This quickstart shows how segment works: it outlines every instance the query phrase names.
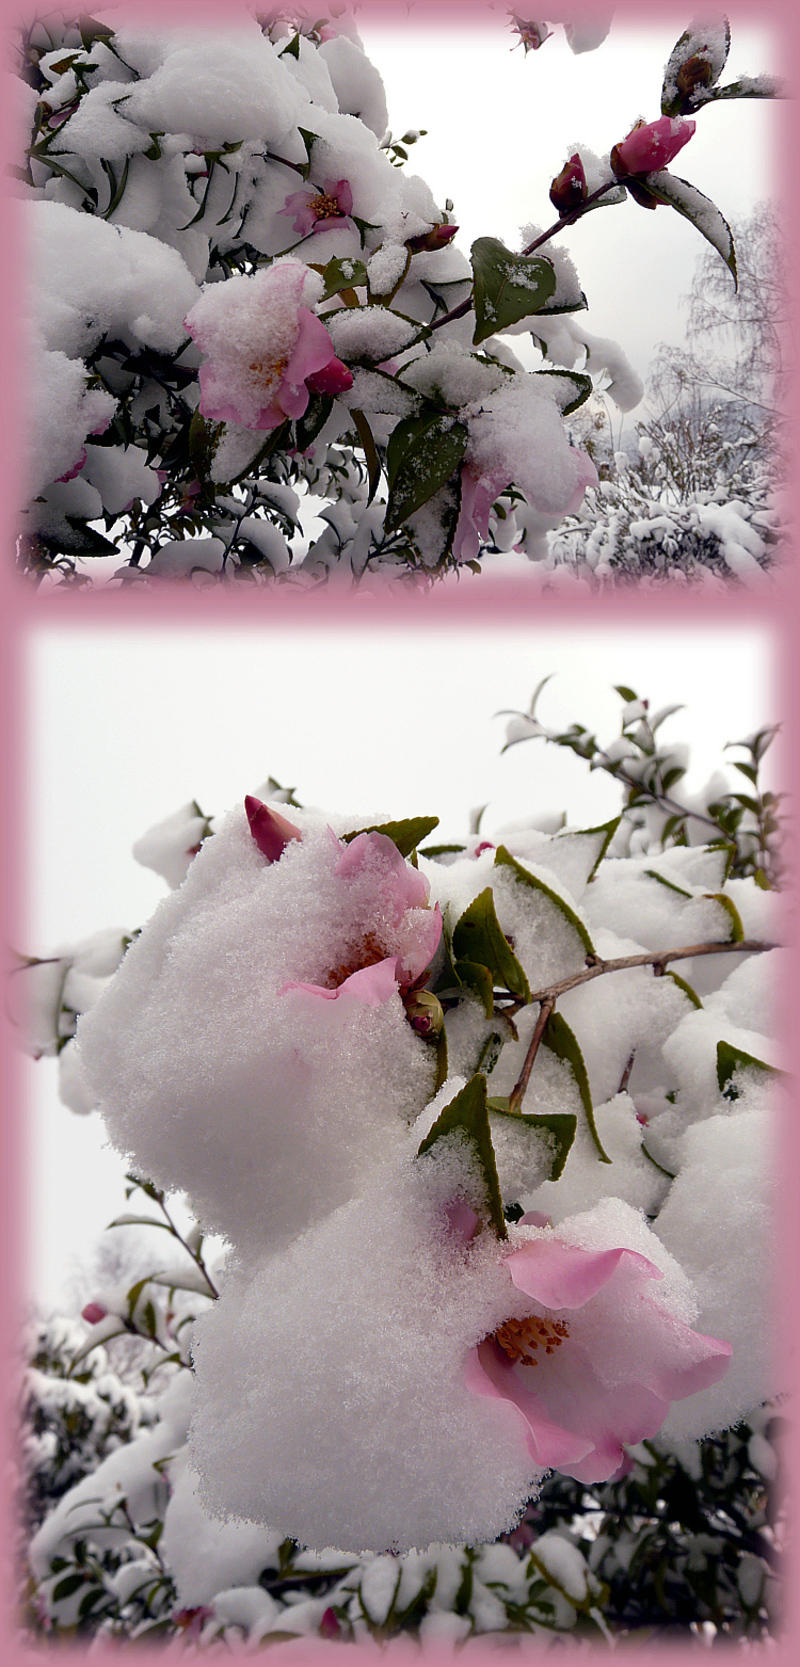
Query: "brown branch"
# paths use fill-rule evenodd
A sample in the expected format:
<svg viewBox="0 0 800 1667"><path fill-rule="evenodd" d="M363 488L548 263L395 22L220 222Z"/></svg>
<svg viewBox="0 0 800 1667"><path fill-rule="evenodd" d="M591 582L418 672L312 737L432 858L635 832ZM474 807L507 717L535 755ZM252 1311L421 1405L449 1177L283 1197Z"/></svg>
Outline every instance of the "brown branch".
<svg viewBox="0 0 800 1667"><path fill-rule="evenodd" d="M545 1028L560 995L596 978L613 972L639 967L652 966L655 976L662 976L665 966L671 961L712 954L721 954L733 952L758 953L777 948L776 944L760 940L744 939L740 941L726 940L722 942L703 943L606 960L594 955L581 971L557 981L541 990L531 993L530 1002L540 1003L540 1011L520 1075L509 1096L509 1109L518 1111L524 1098L535 1059L542 1041Z"/></svg>

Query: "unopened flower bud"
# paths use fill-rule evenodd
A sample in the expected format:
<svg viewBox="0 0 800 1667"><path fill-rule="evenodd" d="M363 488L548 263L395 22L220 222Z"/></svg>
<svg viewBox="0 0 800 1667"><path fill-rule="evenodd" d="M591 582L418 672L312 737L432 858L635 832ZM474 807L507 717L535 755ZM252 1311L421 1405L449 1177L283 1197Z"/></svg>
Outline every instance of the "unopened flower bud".
<svg viewBox="0 0 800 1667"><path fill-rule="evenodd" d="M254 797L246 796L244 803L250 830L255 843L269 863L277 862L289 841L301 838L300 830L294 825Z"/></svg>
<svg viewBox="0 0 800 1667"><path fill-rule="evenodd" d="M617 177L644 174L665 168L694 134L696 125L694 121L664 116L651 123L637 122L628 135L610 152L610 166Z"/></svg>
<svg viewBox="0 0 800 1667"><path fill-rule="evenodd" d="M549 194L553 206L561 213L566 213L575 208L587 196L587 187L584 169L580 154L572 155L557 177L553 180Z"/></svg>
<svg viewBox="0 0 800 1667"><path fill-rule="evenodd" d="M105 1318L108 1312L106 1308L97 1302L90 1302L82 1309L81 1316L86 1323L90 1325L95 1325Z"/></svg>
<svg viewBox="0 0 800 1667"><path fill-rule="evenodd" d="M306 385L311 391L324 395L335 396L352 388L354 379L350 370L334 355L321 370L312 373L305 378Z"/></svg>
<svg viewBox="0 0 800 1667"><path fill-rule="evenodd" d="M459 228L456 224L448 223L439 223L431 228L425 233L413 236L405 241L405 246L413 253L435 251L447 245L456 234Z"/></svg>
<svg viewBox="0 0 800 1667"><path fill-rule="evenodd" d="M698 55L692 55L679 68L675 80L678 91L685 97L690 96L697 87L706 87L711 83L713 72L711 62L705 57Z"/></svg>
<svg viewBox="0 0 800 1667"><path fill-rule="evenodd" d="M444 1021L444 1013L438 998L431 992L423 990L409 993L404 999L406 1015L413 1029L421 1036L427 1038L435 1038L441 1032Z"/></svg>

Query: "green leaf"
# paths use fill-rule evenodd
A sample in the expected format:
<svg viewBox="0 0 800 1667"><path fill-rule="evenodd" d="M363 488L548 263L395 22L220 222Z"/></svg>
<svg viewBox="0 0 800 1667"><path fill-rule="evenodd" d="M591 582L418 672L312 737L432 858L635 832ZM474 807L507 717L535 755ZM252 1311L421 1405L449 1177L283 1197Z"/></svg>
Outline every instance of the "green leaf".
<svg viewBox="0 0 800 1667"><path fill-rule="evenodd" d="M729 942L743 942L745 935L743 925L738 910L730 897L723 893L704 894L706 900L714 901L722 908L729 918L730 925Z"/></svg>
<svg viewBox="0 0 800 1667"><path fill-rule="evenodd" d="M593 392L593 384L590 377L582 373L560 370L543 370L532 372L537 378L550 378L551 387L562 415L570 414L584 404Z"/></svg>
<svg viewBox="0 0 800 1667"><path fill-rule="evenodd" d="M733 1080L737 1071L746 1068L754 1068L777 1078L784 1077L784 1073L757 1057L721 1039L717 1044L717 1055L716 1066L718 1083L720 1090L726 1098L735 1099L739 1097Z"/></svg>
<svg viewBox="0 0 800 1667"><path fill-rule="evenodd" d="M349 843L361 833L380 833L391 839L403 857L407 859L419 844L438 824L438 817L426 817L422 816L385 822L349 831L339 836L344 843Z"/></svg>
<svg viewBox="0 0 800 1667"><path fill-rule="evenodd" d="M733 276L735 288L739 289L733 236L730 226L711 200L689 183L665 170L661 170L646 175L638 183L659 202L667 204L688 219L721 256Z"/></svg>
<svg viewBox="0 0 800 1667"><path fill-rule="evenodd" d="M443 1110L418 1149L418 1158L429 1152L438 1141L454 1137L460 1143L466 1143L473 1161L482 1197L483 1210L498 1238L502 1240L508 1239L490 1130L485 1077L478 1072Z"/></svg>
<svg viewBox="0 0 800 1667"><path fill-rule="evenodd" d="M86 558L106 556L110 554L119 555L119 546L77 517L67 514L65 518L71 530L69 545L69 551Z"/></svg>
<svg viewBox="0 0 800 1667"><path fill-rule="evenodd" d="M86 1576L82 1573L73 1573L60 1580L53 1589L51 1595L51 1600L58 1603L63 1599L72 1595L87 1583Z"/></svg>
<svg viewBox="0 0 800 1667"><path fill-rule="evenodd" d="M279 54L280 58L288 54L298 60L300 49L300 36L297 32L289 41Z"/></svg>
<svg viewBox="0 0 800 1667"><path fill-rule="evenodd" d="M518 881L546 897L578 937L582 949L587 956L595 953L591 938L586 927L569 904L543 881L528 871L504 846L500 845L495 852L495 866L510 868L514 876Z"/></svg>
<svg viewBox="0 0 800 1667"><path fill-rule="evenodd" d="M372 432L363 411L351 407L351 415L360 441L363 448L368 470L368 493L367 504L371 503L375 495L381 476L381 466Z"/></svg>
<svg viewBox="0 0 800 1667"><path fill-rule="evenodd" d="M673 970L667 968L663 976L669 977L686 996L695 1008L702 1009L703 1004L699 997L691 985Z"/></svg>
<svg viewBox="0 0 800 1667"><path fill-rule="evenodd" d="M476 320L473 342L476 346L503 328L536 313L556 292L556 278L552 263L544 257L514 255L497 239L483 236L474 242L471 250Z"/></svg>
<svg viewBox="0 0 800 1667"><path fill-rule="evenodd" d="M490 1115L503 1118L518 1125L523 1124L534 1133L540 1132L547 1137L548 1148L552 1153L549 1173L546 1178L551 1181L559 1179L565 1166L568 1154L574 1141L577 1127L577 1117L573 1114L545 1113L517 1113L509 1110L507 1098L488 1098L487 1103Z"/></svg>
<svg viewBox="0 0 800 1667"><path fill-rule="evenodd" d="M208 481L215 450L224 425L220 423L210 423L197 409L193 414L190 422L188 438L190 460L200 481L204 482Z"/></svg>
<svg viewBox="0 0 800 1667"><path fill-rule="evenodd" d="M619 694L626 704L637 703L639 698L635 691L629 687L622 685L614 685L614 690Z"/></svg>
<svg viewBox="0 0 800 1667"><path fill-rule="evenodd" d="M323 302L345 290L367 286L367 269L363 262L352 257L333 257L326 265L323 272L325 288L320 299Z"/></svg>
<svg viewBox="0 0 800 1667"><path fill-rule="evenodd" d="M530 986L523 970L500 927L495 910L491 887L486 887L473 901L461 916L454 927L452 940L457 966L460 961L475 962L487 967L497 985L523 1001L530 1001Z"/></svg>
<svg viewBox="0 0 800 1667"><path fill-rule="evenodd" d="M612 1161L604 1149L596 1126L587 1071L577 1039L569 1026L560 1014L553 1012L548 1018L543 1034L543 1044L560 1060L566 1063L575 1081L582 1103L591 1135L601 1161L608 1163Z"/></svg>
<svg viewBox="0 0 800 1667"><path fill-rule="evenodd" d="M402 419L396 426L389 440L386 453L386 464L389 493L384 525L387 532L396 531L410 515L428 501L440 487L446 483L460 465L468 441L468 429L451 414L436 412Z"/></svg>
<svg viewBox="0 0 800 1667"><path fill-rule="evenodd" d="M645 870L644 873L646 877L684 898L691 900L693 895L691 892L671 881L654 870Z"/></svg>
<svg viewBox="0 0 800 1667"><path fill-rule="evenodd" d="M494 1009L494 979L491 971L486 966L467 959L457 959L454 964L455 976L461 984L472 990L482 1004L485 1016L491 1019Z"/></svg>

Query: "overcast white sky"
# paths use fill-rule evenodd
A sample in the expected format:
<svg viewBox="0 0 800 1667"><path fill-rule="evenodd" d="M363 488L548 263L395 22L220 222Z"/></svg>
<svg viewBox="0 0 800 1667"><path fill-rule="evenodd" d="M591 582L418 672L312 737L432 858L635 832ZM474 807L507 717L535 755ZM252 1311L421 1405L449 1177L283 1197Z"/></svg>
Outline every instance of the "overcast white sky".
<svg viewBox="0 0 800 1667"><path fill-rule="evenodd" d="M471 809L488 801L483 830L565 808L574 825L595 825L619 808L614 784L562 752L531 741L500 755L506 727L499 708L526 709L536 683L554 672L539 709L545 723L586 722L608 739L618 731L620 707L611 685L628 682L657 706L683 700L688 712L670 720L669 735L692 741L694 785L701 786L719 762L721 747L777 717L772 632L758 625L642 628L641 620L597 630L558 623L385 624L370 609L361 624L311 627L290 622L249 628L41 627L29 634L25 688L28 711L30 896L28 950L39 954L109 926L140 926L164 894L164 883L132 860L131 845L146 829L195 796L206 813L221 813L272 775L306 803L345 813L440 814L442 839L465 833ZM75 1117L57 1102L53 1063L31 1065L30 1286L44 1304L61 1304L76 1258L86 1258L104 1226L123 1206L122 1161L103 1152L100 1119Z"/></svg>

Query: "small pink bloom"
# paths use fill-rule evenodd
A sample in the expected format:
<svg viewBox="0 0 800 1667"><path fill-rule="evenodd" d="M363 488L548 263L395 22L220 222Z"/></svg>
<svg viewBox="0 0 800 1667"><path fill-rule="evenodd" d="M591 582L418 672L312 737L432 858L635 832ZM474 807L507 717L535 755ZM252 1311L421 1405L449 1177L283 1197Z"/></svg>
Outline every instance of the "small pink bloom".
<svg viewBox="0 0 800 1667"><path fill-rule="evenodd" d="M353 386L353 377L348 367L334 356L322 369L309 375L306 379L306 387L312 391L323 395L334 396L347 391Z"/></svg>
<svg viewBox="0 0 800 1667"><path fill-rule="evenodd" d="M377 926L380 919L381 941L391 940L391 948L396 950L399 987L403 990L415 983L429 966L441 938L442 922L438 905L433 911L429 907L429 886L423 875L404 860L393 841L386 836L376 832L359 834L346 845L335 869L337 877L372 892Z"/></svg>
<svg viewBox="0 0 800 1667"><path fill-rule="evenodd" d="M476 857L483 853L486 850L494 849L496 848L494 843L489 841L482 841L476 848L474 855Z"/></svg>
<svg viewBox="0 0 800 1667"><path fill-rule="evenodd" d="M347 180L342 179L337 181L325 180L321 192L309 188L293 193L285 199L285 207L278 212L283 215L295 215L292 228L302 237L315 233L353 224L349 217L353 207L352 191Z"/></svg>
<svg viewBox="0 0 800 1667"><path fill-rule="evenodd" d="M277 862L289 842L301 838L301 832L296 826L253 796L246 796L244 804L252 837L259 850L267 859L270 864Z"/></svg>
<svg viewBox="0 0 800 1667"><path fill-rule="evenodd" d="M610 159L612 170L619 176L644 174L666 168L695 132L696 123L692 120L663 116L654 122L637 124L622 142L612 149Z"/></svg>
<svg viewBox="0 0 800 1667"><path fill-rule="evenodd" d="M351 374L335 356L330 336L321 321L301 302L310 270L298 261L282 261L251 276L237 276L207 287L184 321L187 330L207 357L200 370L200 412L213 420L231 422L253 430L268 430L303 415L309 402L309 380L327 372L328 386L340 392L353 385Z"/></svg>
<svg viewBox="0 0 800 1667"><path fill-rule="evenodd" d="M505 1402L513 1409L536 1468L558 1470L586 1483L609 1479L625 1464L625 1447L657 1434L673 1402L715 1384L727 1370L732 1352L730 1344L699 1334L664 1307L650 1291L650 1282L662 1279L660 1269L639 1253L620 1247L590 1251L566 1243L552 1232L524 1243L503 1259L512 1286L530 1300L524 1312L509 1318L471 1352L465 1364L465 1380L473 1392Z"/></svg>
<svg viewBox="0 0 800 1667"><path fill-rule="evenodd" d="M94 1325L98 1323L107 1316L107 1311L105 1307L96 1302L90 1302L82 1309L81 1316L87 1324Z"/></svg>
<svg viewBox="0 0 800 1667"><path fill-rule="evenodd" d="M453 558L460 563L477 559L488 537L490 512L495 501L509 483L509 479L503 471L497 470L484 474L478 474L468 463L461 468L461 506L453 543Z"/></svg>
<svg viewBox="0 0 800 1667"><path fill-rule="evenodd" d="M512 14L514 31L518 34L526 54L530 50L538 50L541 46L553 33L546 22L531 21Z"/></svg>

